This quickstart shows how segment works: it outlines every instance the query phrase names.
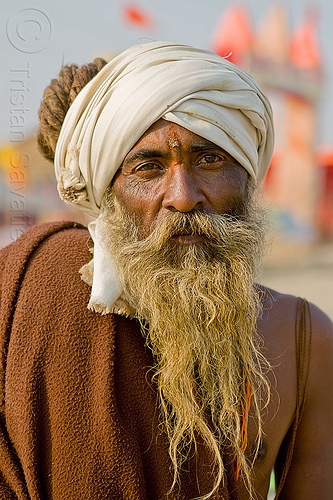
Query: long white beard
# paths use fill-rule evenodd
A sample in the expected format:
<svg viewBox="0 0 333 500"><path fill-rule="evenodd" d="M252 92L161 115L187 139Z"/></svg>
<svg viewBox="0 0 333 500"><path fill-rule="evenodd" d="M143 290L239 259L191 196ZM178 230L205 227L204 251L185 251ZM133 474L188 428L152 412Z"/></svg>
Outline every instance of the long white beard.
<svg viewBox="0 0 333 500"><path fill-rule="evenodd" d="M249 393L252 394L252 405L260 427L260 387L268 398L269 390L262 368L268 364L260 352L256 324L260 308L260 290L253 282L263 249L265 227L262 211L248 206L242 215L232 216L207 215L197 212L188 214L170 213L146 239L140 239L137 226L122 209L114 196L109 196L110 213L103 222L105 246L112 251L122 272L124 292L134 301L142 329L155 358L155 376L161 409L161 416L170 444L170 455L174 469L174 485L177 480L179 470L198 434L203 438L213 457L216 468L216 481L210 493L201 498L209 498L223 479L222 444L231 445L240 462L245 480L250 484L250 467L245 457L242 424L249 411ZM203 234L208 237L203 243L184 246L177 245L171 237L187 227L195 234Z"/></svg>

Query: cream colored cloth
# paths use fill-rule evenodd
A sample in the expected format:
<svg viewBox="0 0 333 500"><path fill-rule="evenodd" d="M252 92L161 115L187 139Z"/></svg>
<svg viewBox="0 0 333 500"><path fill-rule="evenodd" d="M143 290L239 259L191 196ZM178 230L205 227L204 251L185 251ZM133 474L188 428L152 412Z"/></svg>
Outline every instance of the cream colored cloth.
<svg viewBox="0 0 333 500"><path fill-rule="evenodd" d="M237 160L257 183L261 181L268 169L271 160L274 139L272 111L269 102L259 87L249 74L226 60L208 51L168 42L153 42L128 49L110 62L83 88L72 104L65 118L55 152L55 168L60 197L88 213L98 217L101 212L101 203L106 190L126 155L149 127L160 118L176 123L222 147ZM120 276L112 257L102 250L97 220L88 226L95 245L92 298L89 307L102 312L110 312L122 289Z"/></svg>

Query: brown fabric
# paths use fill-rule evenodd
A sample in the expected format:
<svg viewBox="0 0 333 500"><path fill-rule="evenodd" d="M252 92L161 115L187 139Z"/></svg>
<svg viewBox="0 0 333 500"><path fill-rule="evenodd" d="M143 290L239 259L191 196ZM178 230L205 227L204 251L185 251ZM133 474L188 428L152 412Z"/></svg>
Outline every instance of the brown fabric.
<svg viewBox="0 0 333 500"><path fill-rule="evenodd" d="M297 382L296 403L295 415L288 438L289 442L285 460L285 464L281 473L276 479L277 484L276 499L277 500L283 488L292 460L297 433L298 428L305 405L311 354L312 332L312 323L309 303L304 299L299 298L297 306L295 325L295 339L296 361Z"/></svg>
<svg viewBox="0 0 333 500"><path fill-rule="evenodd" d="M108 499L141 500L179 499L188 500L209 491L212 483L212 466L203 446L199 446L198 452L184 468L181 479L182 491L166 497L171 483L170 463L166 438L159 430L156 396L148 369L151 364L150 353L145 347L137 322L114 315L100 315L87 310L90 289L80 278L78 271L81 266L90 260L88 231L81 226L66 222L37 226L29 230L17 241L0 252L0 467L0 500L104 500ZM235 484L231 460L226 459L225 487L213 499L236 500Z"/></svg>

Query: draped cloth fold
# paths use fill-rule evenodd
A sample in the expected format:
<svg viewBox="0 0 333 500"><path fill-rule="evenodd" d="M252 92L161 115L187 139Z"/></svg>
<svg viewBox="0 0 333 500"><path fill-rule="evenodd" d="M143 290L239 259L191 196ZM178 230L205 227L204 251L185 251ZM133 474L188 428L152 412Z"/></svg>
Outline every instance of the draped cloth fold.
<svg viewBox="0 0 333 500"><path fill-rule="evenodd" d="M169 42L153 42L130 48L109 62L80 92L72 104L65 118L55 152L55 168L59 193L62 198L88 213L97 217L101 214L101 204L106 190L127 154L148 128L160 118L176 123L223 148L240 163L256 182L260 183L270 165L274 140L272 108L258 85L248 73L228 61L209 51ZM107 313L121 291L121 279L114 263L110 266L110 271L97 275L103 260L108 259L100 247L97 251L102 260L94 267L93 292L89 307ZM97 249L98 244L98 218L89 229Z"/></svg>
<svg viewBox="0 0 333 500"><path fill-rule="evenodd" d="M88 233L83 227L71 222L57 222L38 225L27 230L18 240L0 251L0 500L158 500L192 499L207 493L213 487L212 460L209 451L199 438L197 453L192 453L181 471L180 486L167 495L173 480L167 435L161 429L152 367L154 362L137 322L117 315L101 316L88 311L85 305L89 297L89 289L76 272L90 257L87 245ZM238 500L231 453L225 447L223 455L225 470L224 482L215 498L219 500Z"/></svg>

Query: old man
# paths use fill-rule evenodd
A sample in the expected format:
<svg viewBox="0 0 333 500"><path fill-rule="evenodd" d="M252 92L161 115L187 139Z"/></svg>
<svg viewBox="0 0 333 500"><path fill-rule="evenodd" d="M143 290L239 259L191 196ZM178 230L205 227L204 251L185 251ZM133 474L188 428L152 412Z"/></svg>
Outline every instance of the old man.
<svg viewBox="0 0 333 500"><path fill-rule="evenodd" d="M81 68L74 65L62 68L59 78L46 89L40 111L39 145L46 157L54 161L59 193L62 198L97 218L87 228L68 222L35 226L1 253L1 379L0 498L8 500L205 499L258 499L267 497L271 470L275 468L278 497L285 500L328 499L333 495L332 455L333 451L333 331L330 319L308 302L255 284L264 246L267 219L254 194L270 164L273 148L273 122L270 104L254 80L244 71L211 52L177 44L155 42L130 48L106 65L101 59Z"/></svg>

